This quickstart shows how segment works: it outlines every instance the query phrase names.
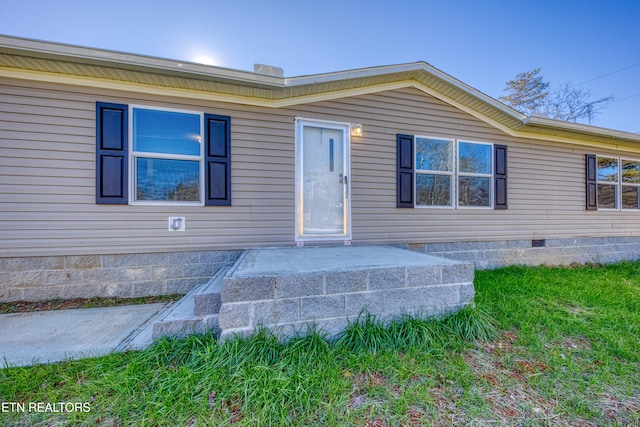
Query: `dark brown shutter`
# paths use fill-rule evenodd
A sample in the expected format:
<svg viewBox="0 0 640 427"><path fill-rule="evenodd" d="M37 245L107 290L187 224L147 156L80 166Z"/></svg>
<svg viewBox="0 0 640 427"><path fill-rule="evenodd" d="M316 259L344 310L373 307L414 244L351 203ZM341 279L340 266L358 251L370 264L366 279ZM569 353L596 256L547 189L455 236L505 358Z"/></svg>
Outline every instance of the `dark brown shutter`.
<svg viewBox="0 0 640 427"><path fill-rule="evenodd" d="M97 102L96 107L96 204L128 204L128 106L123 104L116 104Z"/></svg>
<svg viewBox="0 0 640 427"><path fill-rule="evenodd" d="M597 156L592 154L586 154L585 157L586 181L586 210L597 210Z"/></svg>
<svg viewBox="0 0 640 427"><path fill-rule="evenodd" d="M231 152L230 135L230 117L210 114L205 114L205 139L206 143L205 164L205 206L231 206Z"/></svg>
<svg viewBox="0 0 640 427"><path fill-rule="evenodd" d="M414 137L411 135L405 135L397 134L397 208L413 208L415 204L414 199Z"/></svg>
<svg viewBox="0 0 640 427"><path fill-rule="evenodd" d="M494 209L507 209L507 146L503 145L496 145L494 147L494 153L495 169L494 178L495 186Z"/></svg>

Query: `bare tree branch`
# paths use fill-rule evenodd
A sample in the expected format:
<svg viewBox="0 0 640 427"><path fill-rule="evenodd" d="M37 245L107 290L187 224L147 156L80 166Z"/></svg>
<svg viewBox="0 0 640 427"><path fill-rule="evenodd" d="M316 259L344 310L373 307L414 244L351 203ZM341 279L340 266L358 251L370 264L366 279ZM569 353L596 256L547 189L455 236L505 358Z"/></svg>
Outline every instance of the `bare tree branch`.
<svg viewBox="0 0 640 427"><path fill-rule="evenodd" d="M591 123L596 116L607 104L613 100L613 96L609 96L591 101L592 95L592 91L577 88L568 83L564 83L554 90L541 106L541 112L548 117L553 119L573 122L584 121Z"/></svg>
<svg viewBox="0 0 640 427"><path fill-rule="evenodd" d="M540 74L541 67L530 71L517 74L515 79L506 82L505 92L509 92L508 95L497 98L522 113L530 115L540 115L557 120L574 122L583 121L591 123L598 113L609 103L613 101L613 95L593 100L591 91L577 88L569 83L564 83L550 92L548 91L549 83L544 81Z"/></svg>

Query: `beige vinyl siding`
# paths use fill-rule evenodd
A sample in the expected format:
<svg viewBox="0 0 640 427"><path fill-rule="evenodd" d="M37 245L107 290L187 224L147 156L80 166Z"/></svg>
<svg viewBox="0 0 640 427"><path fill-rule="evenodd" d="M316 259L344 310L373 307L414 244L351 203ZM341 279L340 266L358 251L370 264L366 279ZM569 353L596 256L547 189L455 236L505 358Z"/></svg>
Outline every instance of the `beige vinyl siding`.
<svg viewBox="0 0 640 427"><path fill-rule="evenodd" d="M404 89L325 103L321 109L309 109L322 118L332 110L362 118L365 136L361 139L353 138L352 150L353 239L357 242L375 243L380 242L423 242L522 239L588 236L623 236L640 235L640 212L589 212L585 210L584 153L603 151L582 146L535 140L513 138L472 117L414 89ZM395 182L396 176L395 133L435 136L508 145L509 210L420 208L399 210L395 206Z"/></svg>
<svg viewBox="0 0 640 427"><path fill-rule="evenodd" d="M28 83L25 87L20 81L7 79L1 82L2 101L0 108L0 256L113 253L236 248L292 244L293 202L293 121L268 111L246 111L243 106L212 104L200 101L164 99L156 96L140 97L134 94L81 89L66 86ZM133 206L95 205L95 101L101 101L195 110L232 116L232 149L234 161L232 168L233 207ZM187 231L183 233L168 233L166 220L170 216L186 216ZM277 122L285 120L289 126Z"/></svg>
<svg viewBox="0 0 640 427"><path fill-rule="evenodd" d="M253 247L294 245L295 202L294 197L294 117L363 123L364 136L351 138L352 223L354 244L381 243L419 243L464 240L496 240L591 236L640 236L640 212L587 212L584 208L584 153L639 158L640 154L510 137L481 121L418 90L409 88L278 109L49 84L0 78L0 256L22 256L125 253L213 249L237 249ZM95 205L95 105L96 101L185 109L232 116L232 207ZM504 211L481 209L396 209L396 137L397 133L428 135L508 145L509 209ZM167 232L168 216L186 216L186 232Z"/></svg>

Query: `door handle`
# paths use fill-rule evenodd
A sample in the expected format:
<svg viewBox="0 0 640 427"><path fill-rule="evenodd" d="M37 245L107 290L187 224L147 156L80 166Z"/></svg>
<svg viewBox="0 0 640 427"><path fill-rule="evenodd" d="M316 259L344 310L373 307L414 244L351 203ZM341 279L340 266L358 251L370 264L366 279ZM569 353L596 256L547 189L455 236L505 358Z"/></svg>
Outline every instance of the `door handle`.
<svg viewBox="0 0 640 427"><path fill-rule="evenodd" d="M348 178L345 174L344 179L344 183L346 187L345 192L347 199L349 196L349 191Z"/></svg>

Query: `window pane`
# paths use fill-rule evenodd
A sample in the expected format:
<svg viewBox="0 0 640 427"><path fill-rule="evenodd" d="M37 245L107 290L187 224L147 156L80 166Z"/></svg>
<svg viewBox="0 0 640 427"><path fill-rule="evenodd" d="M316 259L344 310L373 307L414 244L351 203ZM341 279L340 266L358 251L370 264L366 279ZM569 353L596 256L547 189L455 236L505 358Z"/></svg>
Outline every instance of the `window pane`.
<svg viewBox="0 0 640 427"><path fill-rule="evenodd" d="M416 197L418 205L439 206L451 206L451 177L444 175L416 174Z"/></svg>
<svg viewBox="0 0 640 427"><path fill-rule="evenodd" d="M597 180L600 181L618 182L618 158L597 157L598 167L598 173Z"/></svg>
<svg viewBox="0 0 640 427"><path fill-rule="evenodd" d="M622 160L622 182L631 183L635 183L640 184L640 162L636 161L626 160Z"/></svg>
<svg viewBox="0 0 640 427"><path fill-rule="evenodd" d="M616 197L616 185L598 184L598 208L605 208L616 209L618 205Z"/></svg>
<svg viewBox="0 0 640 427"><path fill-rule="evenodd" d="M416 170L423 170L446 171L452 171L453 151L453 146L452 141L421 138L416 138Z"/></svg>
<svg viewBox="0 0 640 427"><path fill-rule="evenodd" d="M640 208L638 204L639 199L638 195L638 191L640 187L634 186L626 186L622 185L622 207L625 209L638 209Z"/></svg>
<svg viewBox="0 0 640 427"><path fill-rule="evenodd" d="M472 173L491 174L493 173L492 160L492 152L491 145L460 142L459 145L459 171L463 173Z"/></svg>
<svg viewBox="0 0 640 427"><path fill-rule="evenodd" d="M186 113L133 108L133 151L200 156L200 115Z"/></svg>
<svg viewBox="0 0 640 427"><path fill-rule="evenodd" d="M173 201L200 201L199 183L199 173L200 165L198 161L142 158L136 158L136 200Z"/></svg>
<svg viewBox="0 0 640 427"><path fill-rule="evenodd" d="M487 178L463 176L459 178L458 182L459 186L459 200L458 202L460 206L490 207L491 203L491 179Z"/></svg>

